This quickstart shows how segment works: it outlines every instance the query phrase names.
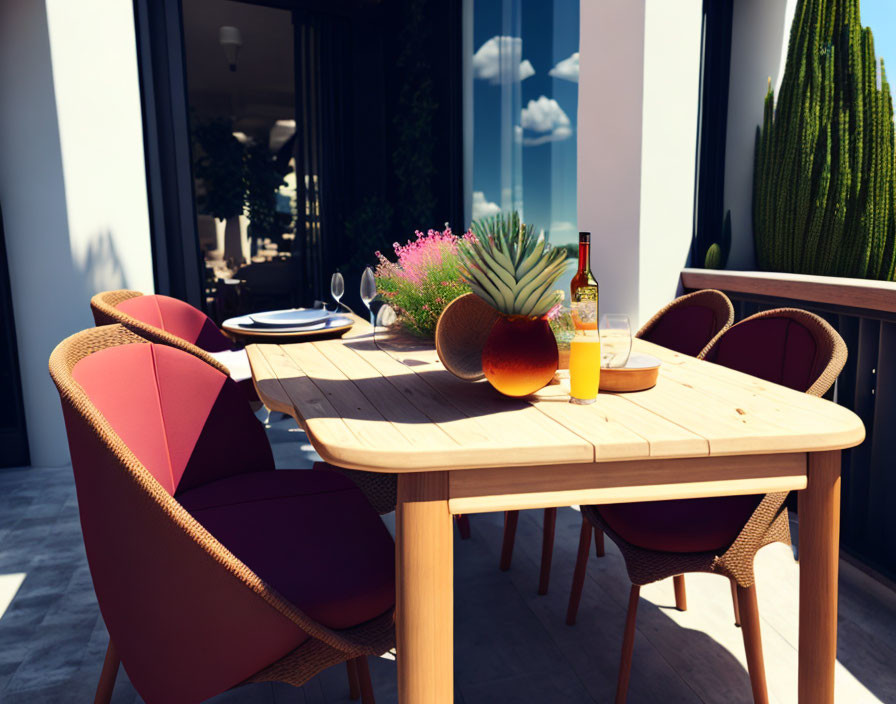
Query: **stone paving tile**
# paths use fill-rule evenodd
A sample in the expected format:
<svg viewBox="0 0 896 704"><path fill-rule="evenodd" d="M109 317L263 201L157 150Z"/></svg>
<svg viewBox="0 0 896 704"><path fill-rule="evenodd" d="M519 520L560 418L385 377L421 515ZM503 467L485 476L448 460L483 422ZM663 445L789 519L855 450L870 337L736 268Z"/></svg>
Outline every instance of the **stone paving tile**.
<svg viewBox="0 0 896 704"><path fill-rule="evenodd" d="M496 570L502 522L500 513L472 516L473 536L469 541L455 540L455 644L456 702L471 704L510 702L596 702L612 697L627 584L618 552L609 544L607 558L589 561L589 582L583 598L579 627L569 628L562 623L578 532L578 514L565 508L559 512L551 590L546 598L536 595L542 512L522 512L513 567L507 574ZM27 575L0 621L0 703L33 704L92 701L109 638L97 606L86 561L71 470L64 469L0 471L0 574L23 572ZM688 656L698 651L722 658L718 628L730 628L726 611L719 625L704 617L702 630L690 634L666 614L663 602L644 601L632 672L639 674L631 689L629 701L710 702L729 704L749 699L749 691L699 695L687 685L700 669L689 665ZM866 686L869 701L895 701L896 677L880 657L867 657L869 643L880 653L896 652L896 598L890 591L861 586L843 569L840 650L857 656L846 656L851 676ZM231 690L209 701L218 704L328 704L349 702L344 665L325 671L299 689L280 683L263 683ZM290 418L275 418L268 429L278 467L307 467L316 457ZM370 658L372 681L380 704L397 701L395 659ZM140 700L122 668L116 682L112 704L136 704ZM690 602L712 601L689 586ZM772 701L787 701L779 695L778 683L771 681ZM664 648L686 648L686 652L670 652Z"/></svg>

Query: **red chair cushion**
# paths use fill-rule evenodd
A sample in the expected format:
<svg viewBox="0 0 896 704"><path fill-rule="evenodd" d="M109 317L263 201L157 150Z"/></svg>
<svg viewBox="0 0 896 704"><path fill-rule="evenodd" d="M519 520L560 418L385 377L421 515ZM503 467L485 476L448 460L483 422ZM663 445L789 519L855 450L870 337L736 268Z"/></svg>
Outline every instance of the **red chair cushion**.
<svg viewBox="0 0 896 704"><path fill-rule="evenodd" d="M127 299L116 306L118 310L147 324L161 329L183 339L209 352L217 352L234 348L233 342L223 334L208 316L184 301L163 295L145 295Z"/></svg>
<svg viewBox="0 0 896 704"><path fill-rule="evenodd" d="M181 504L211 533L243 562L289 601L318 622L336 630L360 624L384 613L395 604L395 550L393 540L382 521L351 481L336 472L308 470L278 470L232 477L186 492L178 497Z"/></svg>
<svg viewBox="0 0 896 704"><path fill-rule="evenodd" d="M682 305L667 311L651 329L644 335L643 339L684 354L696 357L720 329L715 312L709 308L697 305Z"/></svg>
<svg viewBox="0 0 896 704"><path fill-rule="evenodd" d="M611 529L627 542L644 549L676 553L699 552L720 552L732 544L763 497L752 495L702 499L692 499L605 505L598 507L599 513Z"/></svg>
<svg viewBox="0 0 896 704"><path fill-rule="evenodd" d="M274 469L272 453L262 426L249 409L244 392L237 383L201 360L176 348L155 344L132 344L102 350L79 360L72 374L118 435L171 495L230 475Z"/></svg>
<svg viewBox="0 0 896 704"><path fill-rule="evenodd" d="M798 322L788 318L767 317L750 320L733 327L722 336L710 357L714 362L803 392L807 391L820 374L825 360L821 360L814 337L810 331Z"/></svg>

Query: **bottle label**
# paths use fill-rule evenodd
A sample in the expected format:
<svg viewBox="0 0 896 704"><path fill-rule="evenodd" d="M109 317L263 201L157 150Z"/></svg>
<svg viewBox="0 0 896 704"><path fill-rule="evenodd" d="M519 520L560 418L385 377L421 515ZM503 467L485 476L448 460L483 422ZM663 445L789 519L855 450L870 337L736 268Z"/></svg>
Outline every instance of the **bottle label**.
<svg viewBox="0 0 896 704"><path fill-rule="evenodd" d="M574 302L587 301L598 301L598 289L594 286L582 286L577 289L574 296Z"/></svg>

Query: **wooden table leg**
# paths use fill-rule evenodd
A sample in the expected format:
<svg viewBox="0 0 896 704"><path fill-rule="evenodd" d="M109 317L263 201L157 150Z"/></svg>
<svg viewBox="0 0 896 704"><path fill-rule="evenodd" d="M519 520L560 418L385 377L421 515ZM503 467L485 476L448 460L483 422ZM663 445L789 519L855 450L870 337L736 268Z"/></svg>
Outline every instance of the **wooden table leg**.
<svg viewBox="0 0 896 704"><path fill-rule="evenodd" d="M799 601L799 704L834 704L834 673L836 656L840 503L840 483L841 455L840 450L808 454L808 487L800 492L798 509L799 521L800 578Z"/></svg>
<svg viewBox="0 0 896 704"><path fill-rule="evenodd" d="M399 473L396 521L397 595L396 610L397 661L399 701L403 704L453 704L453 526L448 507L448 472Z"/></svg>

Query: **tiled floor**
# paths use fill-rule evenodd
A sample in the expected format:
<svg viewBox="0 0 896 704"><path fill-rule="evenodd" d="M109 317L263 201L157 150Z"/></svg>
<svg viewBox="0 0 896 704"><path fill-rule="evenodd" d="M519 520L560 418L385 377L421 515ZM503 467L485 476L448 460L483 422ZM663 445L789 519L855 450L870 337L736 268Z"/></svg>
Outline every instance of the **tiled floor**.
<svg viewBox="0 0 896 704"><path fill-rule="evenodd" d="M504 574L497 569L502 520L498 514L472 516L472 539L455 542L456 700L471 704L506 702L612 702L628 586L620 555L609 542L605 559L592 558L577 626L567 627L564 618L579 528L579 514L573 509L560 509L550 594L537 597L541 512L523 512L512 569ZM107 641L85 560L70 469L0 470L0 703L91 702ZM688 575L688 612L675 611L670 581L643 588L629 702L717 702L728 704L751 701L740 630L734 627L727 581L711 575ZM837 702L896 702L896 594L843 563L841 574ZM761 552L757 564L762 631L771 700L783 704L796 702L797 583L799 570L786 546L774 545ZM215 698L213 702L322 703L348 702L344 667L332 668L298 690L284 685L261 684L237 689ZM279 467L309 466L313 453L289 419L280 419L269 430ZM383 657L370 663L379 704L396 701L394 661ZM140 701L122 670L112 700L119 704Z"/></svg>

